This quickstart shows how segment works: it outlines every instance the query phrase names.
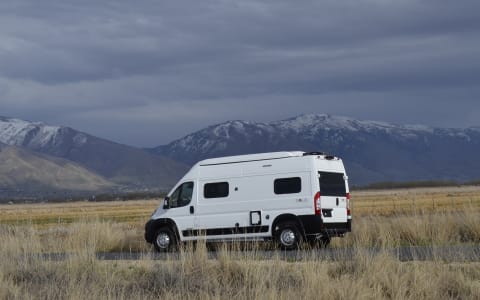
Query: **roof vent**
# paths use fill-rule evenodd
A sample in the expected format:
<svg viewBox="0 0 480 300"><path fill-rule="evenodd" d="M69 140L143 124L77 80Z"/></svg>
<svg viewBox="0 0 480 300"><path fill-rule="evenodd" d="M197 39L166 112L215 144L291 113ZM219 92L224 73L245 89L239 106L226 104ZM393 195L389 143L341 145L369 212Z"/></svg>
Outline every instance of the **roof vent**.
<svg viewBox="0 0 480 300"><path fill-rule="evenodd" d="M304 155L303 156L318 155L326 155L326 153L322 152L306 152L302 154Z"/></svg>

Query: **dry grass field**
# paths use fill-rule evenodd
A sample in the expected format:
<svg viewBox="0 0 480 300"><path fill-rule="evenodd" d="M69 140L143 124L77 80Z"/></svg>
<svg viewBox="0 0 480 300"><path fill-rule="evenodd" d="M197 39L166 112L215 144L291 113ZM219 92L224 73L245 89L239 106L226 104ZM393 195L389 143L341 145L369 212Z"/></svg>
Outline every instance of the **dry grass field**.
<svg viewBox="0 0 480 300"><path fill-rule="evenodd" d="M404 213L409 214L419 212L450 212L463 209L465 207L471 207L476 209L480 209L480 186L460 186L456 187L441 187L405 189L381 190L376 190L354 191L352 194L353 210L357 216L372 215L385 215L385 216Z"/></svg>
<svg viewBox="0 0 480 300"><path fill-rule="evenodd" d="M0 205L0 224L18 225L23 224L34 225L38 228L55 226L87 219L93 219L137 226L140 222L142 225L161 201L159 198L154 200L116 201L106 202L90 202L86 201L63 203L18 204ZM480 186L465 186L461 187L400 189L392 190L375 190L353 191L351 204L354 217L373 216L386 216L403 214L407 215L430 212L435 213L445 213L462 210L466 207L470 207L476 210L480 208Z"/></svg>
<svg viewBox="0 0 480 300"><path fill-rule="evenodd" d="M17 204L0 206L0 299L201 299L205 298L266 299L322 299L326 298L339 299L480 299L480 257L474 262L462 261L461 257L452 262L435 258L430 261L401 262L386 250L399 246L426 246L431 247L467 244L480 246L480 189L474 187L352 192L353 232L342 239L333 239L330 247L351 249L354 253L352 260L338 261L325 260L308 254L300 261L291 261L276 257L266 260L255 251L249 251L240 257L231 254L231 249L221 248L217 259L209 259L204 244L193 249L188 245L180 253L180 259L152 260L148 253L153 250L143 242L143 226L150 214L160 201L80 202L61 204ZM144 259L136 261L99 261L94 254L103 251L132 251L145 253ZM38 253L67 252L71 255L61 261L47 260ZM371 247L385 249L376 254L367 251Z"/></svg>

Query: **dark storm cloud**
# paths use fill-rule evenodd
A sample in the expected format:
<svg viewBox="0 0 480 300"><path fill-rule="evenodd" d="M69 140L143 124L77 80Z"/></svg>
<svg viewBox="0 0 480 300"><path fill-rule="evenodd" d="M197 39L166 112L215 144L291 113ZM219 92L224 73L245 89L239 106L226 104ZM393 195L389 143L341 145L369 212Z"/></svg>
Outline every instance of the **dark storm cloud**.
<svg viewBox="0 0 480 300"><path fill-rule="evenodd" d="M478 103L480 74L480 1L474 1L305 1L86 1L21 0L0 2L0 114L65 124L126 143L152 145L165 142L206 125L233 118L268 121L307 112L326 112L355 117L399 122L424 123L439 126L460 126L479 125L480 107Z"/></svg>

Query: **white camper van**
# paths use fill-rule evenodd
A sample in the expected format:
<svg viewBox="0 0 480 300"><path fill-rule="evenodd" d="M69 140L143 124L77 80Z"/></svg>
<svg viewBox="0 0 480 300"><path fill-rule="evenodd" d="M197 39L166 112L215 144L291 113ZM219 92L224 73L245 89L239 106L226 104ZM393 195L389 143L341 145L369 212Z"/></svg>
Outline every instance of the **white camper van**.
<svg viewBox="0 0 480 300"><path fill-rule="evenodd" d="M153 244L158 251L169 251L175 249L179 242L204 239L208 242L223 241L274 240L284 250L296 249L302 241L328 243L331 237L342 236L351 229L350 199L347 176L341 158L318 152L306 152L279 152L225 157L203 160L194 165L190 170L174 187L157 210L152 215L145 227L145 240Z"/></svg>

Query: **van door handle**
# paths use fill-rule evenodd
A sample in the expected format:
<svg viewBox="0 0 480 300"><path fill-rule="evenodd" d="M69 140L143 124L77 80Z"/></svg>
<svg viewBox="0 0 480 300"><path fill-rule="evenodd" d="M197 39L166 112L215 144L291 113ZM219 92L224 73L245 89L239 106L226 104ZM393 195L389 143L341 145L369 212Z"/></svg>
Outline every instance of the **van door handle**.
<svg viewBox="0 0 480 300"><path fill-rule="evenodd" d="M190 206L190 214L194 214L194 206Z"/></svg>
<svg viewBox="0 0 480 300"><path fill-rule="evenodd" d="M336 198L336 206L340 205L339 204L339 198Z"/></svg>

